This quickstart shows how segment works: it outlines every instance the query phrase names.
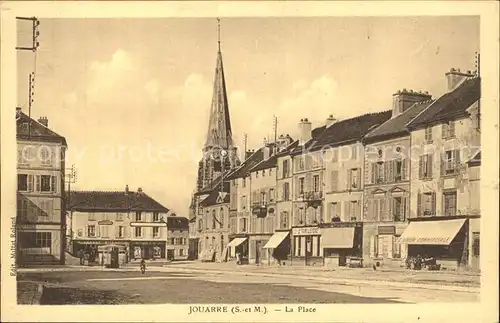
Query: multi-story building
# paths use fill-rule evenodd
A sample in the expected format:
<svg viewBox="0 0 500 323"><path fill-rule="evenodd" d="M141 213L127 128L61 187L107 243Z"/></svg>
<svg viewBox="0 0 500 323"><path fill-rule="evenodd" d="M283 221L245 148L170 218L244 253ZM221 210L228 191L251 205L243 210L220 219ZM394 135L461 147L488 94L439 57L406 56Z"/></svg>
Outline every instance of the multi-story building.
<svg viewBox="0 0 500 323"><path fill-rule="evenodd" d="M174 245L169 244L168 219L169 210L149 196L140 188L135 192L129 190L127 185L124 191L107 192L103 191L72 191L69 195L69 209L71 221L72 244L71 249L73 254L77 255L80 250L92 254L97 255L97 245L117 244L125 246L128 253L128 259L150 259L167 258L167 250L176 249ZM187 239L183 243L187 255ZM170 257L174 256L173 251L169 251ZM181 236L187 238L187 232Z"/></svg>
<svg viewBox="0 0 500 323"><path fill-rule="evenodd" d="M189 245L188 258L192 260L198 259L199 251L199 240L197 227L196 216L196 204L195 206L196 201L193 194L192 198L191 203L189 207L189 226L188 224L189 230Z"/></svg>
<svg viewBox="0 0 500 323"><path fill-rule="evenodd" d="M410 175L411 153L410 134L405 125L430 106L432 97L427 93L409 91L405 89L393 95L392 117L368 133L363 140L365 145L364 162L364 176L363 241L363 257L366 265L374 264L388 266L400 266L406 252L397 241L407 225L407 220L410 208Z"/></svg>
<svg viewBox="0 0 500 323"><path fill-rule="evenodd" d="M166 250L167 248L166 258L170 260L187 260L189 256L188 252L189 246L188 238L189 240L189 219L182 217L174 215L176 214L172 214L166 216L167 232L167 243Z"/></svg>
<svg viewBox="0 0 500 323"><path fill-rule="evenodd" d="M48 118L40 118L37 122L16 108L17 130L16 134L18 155L17 168L17 216L16 223L17 245L17 265L27 265L37 263L56 263L65 264L65 210L64 197L65 153L67 146L65 138L59 135L48 128Z"/></svg>
<svg viewBox="0 0 500 323"><path fill-rule="evenodd" d="M198 223L200 231L199 239L201 246L201 258L205 261L210 261L223 260L227 259L227 245L229 241L229 194L225 191L213 189L206 198L205 198L200 202L200 206L204 212L203 216L199 219Z"/></svg>
<svg viewBox="0 0 500 323"><path fill-rule="evenodd" d="M480 217L479 194L480 130L479 125L480 78L470 73L464 73L453 69L446 74L448 85L448 92L441 96L407 125L411 132L411 145L422 148L412 157L410 194L410 224L399 241L408 245L408 255L413 256L418 255L437 258L443 266L450 268L461 266L479 268L479 251Z"/></svg>
<svg viewBox="0 0 500 323"><path fill-rule="evenodd" d="M341 266L346 265L349 260L362 257L362 241L363 235L362 212L364 179L363 181L364 161L364 148L361 140L366 134L389 119L391 115L390 110L378 113L371 113L343 120L335 121L331 115L327 120L326 129L311 149L313 151L320 149L323 153L324 169L324 213L320 224L321 230L320 250L322 250L326 265Z"/></svg>

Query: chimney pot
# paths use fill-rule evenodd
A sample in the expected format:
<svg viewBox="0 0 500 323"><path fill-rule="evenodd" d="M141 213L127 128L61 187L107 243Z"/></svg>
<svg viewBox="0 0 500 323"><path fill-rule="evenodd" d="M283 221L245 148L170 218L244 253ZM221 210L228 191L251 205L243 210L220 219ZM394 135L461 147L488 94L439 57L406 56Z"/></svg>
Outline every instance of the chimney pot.
<svg viewBox="0 0 500 323"><path fill-rule="evenodd" d="M125 187L125 194L128 194L129 190L129 186L127 184Z"/></svg>
<svg viewBox="0 0 500 323"><path fill-rule="evenodd" d="M38 122L46 127L48 127L48 121L47 117L40 117L38 120Z"/></svg>
<svg viewBox="0 0 500 323"><path fill-rule="evenodd" d="M141 193L143 191L141 187L138 187L137 192Z"/></svg>
<svg viewBox="0 0 500 323"><path fill-rule="evenodd" d="M308 122L308 118L305 118L304 121L307 122Z"/></svg>

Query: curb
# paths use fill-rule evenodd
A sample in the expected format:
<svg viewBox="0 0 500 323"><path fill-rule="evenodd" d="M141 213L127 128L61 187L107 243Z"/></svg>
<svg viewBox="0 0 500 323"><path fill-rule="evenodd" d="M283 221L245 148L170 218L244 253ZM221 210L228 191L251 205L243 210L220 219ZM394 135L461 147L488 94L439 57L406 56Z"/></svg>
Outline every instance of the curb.
<svg viewBox="0 0 500 323"><path fill-rule="evenodd" d="M443 285L424 283L413 283L392 281L376 280L364 280L345 278L316 277L312 276L301 276L300 279L312 281L318 281L332 283L341 283L347 285L359 285L364 284L379 285L397 287L408 287L412 288L436 290L455 291L473 293L480 293L480 287L470 286L472 287ZM228 272L239 275L248 276L255 276L279 278L285 276L290 276L297 277L297 275L286 273L281 274L271 273L257 273L237 271L221 270L211 270L196 269L185 267L173 267L182 270L188 270L197 272L214 273L228 273Z"/></svg>

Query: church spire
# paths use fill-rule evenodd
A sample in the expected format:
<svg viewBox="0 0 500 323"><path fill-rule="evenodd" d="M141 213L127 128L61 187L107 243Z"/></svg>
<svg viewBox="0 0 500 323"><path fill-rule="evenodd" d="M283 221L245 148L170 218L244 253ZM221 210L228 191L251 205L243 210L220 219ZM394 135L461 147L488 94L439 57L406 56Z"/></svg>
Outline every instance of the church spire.
<svg viewBox="0 0 500 323"><path fill-rule="evenodd" d="M227 96L222 57L220 46L220 20L217 18L218 48L216 66L213 87L213 92L208 129L205 146L205 150L212 148L219 148L227 150L233 148L232 134Z"/></svg>

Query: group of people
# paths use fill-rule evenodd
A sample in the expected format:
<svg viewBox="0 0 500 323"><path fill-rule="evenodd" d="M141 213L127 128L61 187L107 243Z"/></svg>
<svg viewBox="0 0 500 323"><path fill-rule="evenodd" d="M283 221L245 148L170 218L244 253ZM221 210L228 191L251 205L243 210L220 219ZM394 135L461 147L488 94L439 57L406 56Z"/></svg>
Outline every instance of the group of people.
<svg viewBox="0 0 500 323"><path fill-rule="evenodd" d="M430 265L436 265L436 259L433 257L426 258L421 256L420 254L417 254L417 257L409 256L406 258L406 268L409 269L420 270Z"/></svg>

